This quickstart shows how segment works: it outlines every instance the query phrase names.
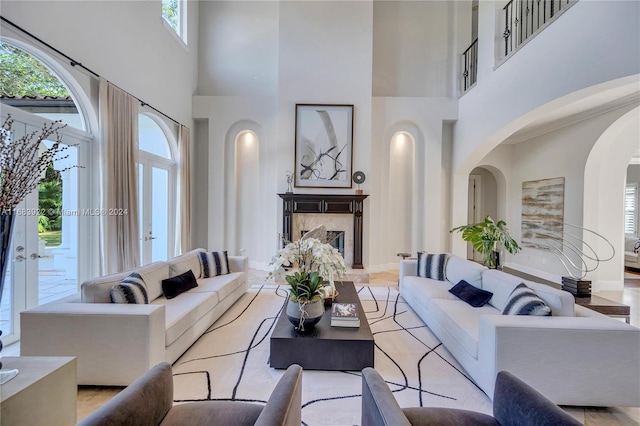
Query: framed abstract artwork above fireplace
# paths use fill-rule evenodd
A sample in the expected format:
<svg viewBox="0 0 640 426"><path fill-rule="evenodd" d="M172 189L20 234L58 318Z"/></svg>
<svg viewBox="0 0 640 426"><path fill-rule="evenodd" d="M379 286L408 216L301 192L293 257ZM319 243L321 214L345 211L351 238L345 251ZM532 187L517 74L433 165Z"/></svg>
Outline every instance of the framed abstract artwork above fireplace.
<svg viewBox="0 0 640 426"><path fill-rule="evenodd" d="M294 183L296 187L337 188L352 188L353 115L354 105L348 105L296 104L295 147L295 178Z"/></svg>

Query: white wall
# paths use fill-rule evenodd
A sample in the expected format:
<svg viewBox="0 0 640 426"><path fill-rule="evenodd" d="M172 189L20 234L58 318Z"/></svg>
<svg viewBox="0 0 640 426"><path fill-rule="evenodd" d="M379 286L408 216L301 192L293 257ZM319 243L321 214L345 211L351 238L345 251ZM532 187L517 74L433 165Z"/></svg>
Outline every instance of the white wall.
<svg viewBox="0 0 640 426"><path fill-rule="evenodd" d="M206 215L208 228L197 232L205 232L208 236L208 247L212 249L227 249L230 255L239 255L241 247L245 249L245 253L253 262L252 266L265 267L275 253L279 220L277 216L277 182L275 168L277 162L276 141L277 110L274 98L268 98L194 96L193 101L194 119L208 119L208 132L207 139L197 141L198 144L208 144L208 156L206 167L196 170L196 179L206 183L206 194L195 194L206 196L208 201ZM253 131L257 135L259 148L256 154L260 161L256 172L260 179L247 190L242 190L242 177L238 178L236 152L236 137L245 130ZM254 244L248 245L236 230L245 225L244 221L250 224L246 227L257 230L252 237ZM236 211L238 205L242 205L243 213ZM249 195L252 190L254 195L252 204ZM253 178L248 179L255 183ZM236 195L242 198L237 200Z"/></svg>
<svg viewBox="0 0 640 426"><path fill-rule="evenodd" d="M499 131L536 108L562 96L596 84L635 74L640 72L639 26L640 2L580 0L504 63L497 68L494 58L495 40L500 38L500 34L496 34L496 26L500 28L498 8L505 2L481 1L479 5L479 53L477 85L460 99L460 116L456 126L456 141L454 151L454 167L457 173L464 169L467 174L477 160L502 141Z"/></svg>
<svg viewBox="0 0 640 426"><path fill-rule="evenodd" d="M371 247L375 247L370 263L373 271L397 266L398 262L397 252L408 250L413 253L419 250L435 252L448 250L449 208L448 174L441 173L450 165L443 122L454 119L457 113L457 101L452 98L411 98L375 97L373 101L372 142L372 171L368 174L371 185L370 213L372 224L370 229ZM405 132L411 135L415 142L414 153L412 192L413 202L410 222L400 224L410 228L412 238L410 247L397 247L393 245L393 226L386 225L401 220L396 213L398 207L389 203L402 188L394 188L390 183L400 178L390 174L395 172L391 167L390 152L392 137L398 132Z"/></svg>
<svg viewBox="0 0 640 426"><path fill-rule="evenodd" d="M189 22L189 46L186 50L166 29L161 18L161 1L92 1L88 2L70 1L10 1L2 0L2 16L30 32L118 86L186 125L192 128L191 97L195 90L197 73L197 47L198 2L189 2L188 8ZM1 29L3 37L17 34L4 22ZM63 58L57 57L62 62L66 62ZM86 85L85 90L92 90Z"/></svg>
<svg viewBox="0 0 640 426"><path fill-rule="evenodd" d="M452 63L454 55L450 37L453 33L453 24L456 2L439 1L417 2L375 1L373 7L373 96L420 97L435 97L452 96L455 92Z"/></svg>
<svg viewBox="0 0 640 426"><path fill-rule="evenodd" d="M526 181L559 177L565 177L564 222L583 227L585 183L585 166L594 146L603 133L622 116L633 109L634 105L628 105L612 111L607 112L530 139L515 145L502 145L498 147L481 160L481 164L495 167L505 174L507 184L505 188L506 220L512 235L521 242L522 183ZM561 276L567 274L555 256L548 252L524 247L521 252L515 256L507 255L509 266L559 283ZM620 209L601 208L601 214L610 216L608 221L613 221ZM617 276L621 274L622 266L613 269L611 273ZM615 281L617 279L600 275L601 280ZM594 281L594 291L605 288ZM566 228L572 233L580 235L580 230ZM609 185L609 192L622 191ZM601 233L601 227L591 228L597 231ZM617 258L610 264L622 261ZM601 251L600 256L608 254ZM497 189L499 197L501 189ZM606 266L602 264L601 269Z"/></svg>
<svg viewBox="0 0 640 426"><path fill-rule="evenodd" d="M279 3L272 1L205 1L200 3L200 16L203 23L200 28L199 37L204 41L200 44L199 55L199 77L198 94L214 96L274 96L277 90L278 52L278 25Z"/></svg>

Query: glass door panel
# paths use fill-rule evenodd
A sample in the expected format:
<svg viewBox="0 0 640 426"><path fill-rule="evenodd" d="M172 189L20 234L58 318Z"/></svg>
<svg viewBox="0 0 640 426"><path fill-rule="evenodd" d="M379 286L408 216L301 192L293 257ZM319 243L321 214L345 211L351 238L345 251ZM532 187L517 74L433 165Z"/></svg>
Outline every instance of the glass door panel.
<svg viewBox="0 0 640 426"><path fill-rule="evenodd" d="M169 240L168 236L169 222L169 204L168 200L169 190L169 172L165 168L153 167L152 172L152 197L151 224L152 258L151 262L168 259L168 254Z"/></svg>
<svg viewBox="0 0 640 426"><path fill-rule="evenodd" d="M66 158L55 160L40 183L38 190L38 218L37 226L38 238L29 252L29 257L33 259L39 259L37 304L47 303L78 292L78 244L79 211L78 198L79 169L72 166L78 165L78 154L76 146L69 146L65 152ZM44 141L49 146L54 142Z"/></svg>

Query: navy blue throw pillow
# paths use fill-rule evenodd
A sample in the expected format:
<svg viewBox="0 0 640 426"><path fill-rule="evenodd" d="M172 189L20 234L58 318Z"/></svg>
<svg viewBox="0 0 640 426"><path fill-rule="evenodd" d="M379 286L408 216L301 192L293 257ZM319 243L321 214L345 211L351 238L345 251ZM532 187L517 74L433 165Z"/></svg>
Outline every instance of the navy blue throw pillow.
<svg viewBox="0 0 640 426"><path fill-rule="evenodd" d="M166 279L162 280L162 287L164 295L168 299L172 299L180 294L198 286L196 279L191 269L189 269L184 273L180 275Z"/></svg>
<svg viewBox="0 0 640 426"><path fill-rule="evenodd" d="M473 286L462 279L448 291L473 307L480 307L486 304L492 297L493 293Z"/></svg>

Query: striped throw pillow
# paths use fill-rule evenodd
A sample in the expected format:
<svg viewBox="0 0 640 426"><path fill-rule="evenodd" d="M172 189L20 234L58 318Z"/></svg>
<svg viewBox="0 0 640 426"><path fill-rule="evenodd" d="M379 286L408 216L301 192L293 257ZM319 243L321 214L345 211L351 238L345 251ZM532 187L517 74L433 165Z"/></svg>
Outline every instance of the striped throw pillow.
<svg viewBox="0 0 640 426"><path fill-rule="evenodd" d="M133 272L121 282L112 286L110 293L110 298L112 303L127 304L149 304L147 287L140 274Z"/></svg>
<svg viewBox="0 0 640 426"><path fill-rule="evenodd" d="M545 316L551 316L551 308L531 289L523 283L520 283L512 292L507 301L504 309L502 313L504 315L522 315Z"/></svg>
<svg viewBox="0 0 640 426"><path fill-rule="evenodd" d="M230 273L228 259L227 250L223 251L203 252L198 253L201 265L203 278L213 277Z"/></svg>
<svg viewBox="0 0 640 426"><path fill-rule="evenodd" d="M428 278L441 281L446 281L445 271L446 263L448 258L448 254L429 254L422 252L418 253L417 274L419 277Z"/></svg>

